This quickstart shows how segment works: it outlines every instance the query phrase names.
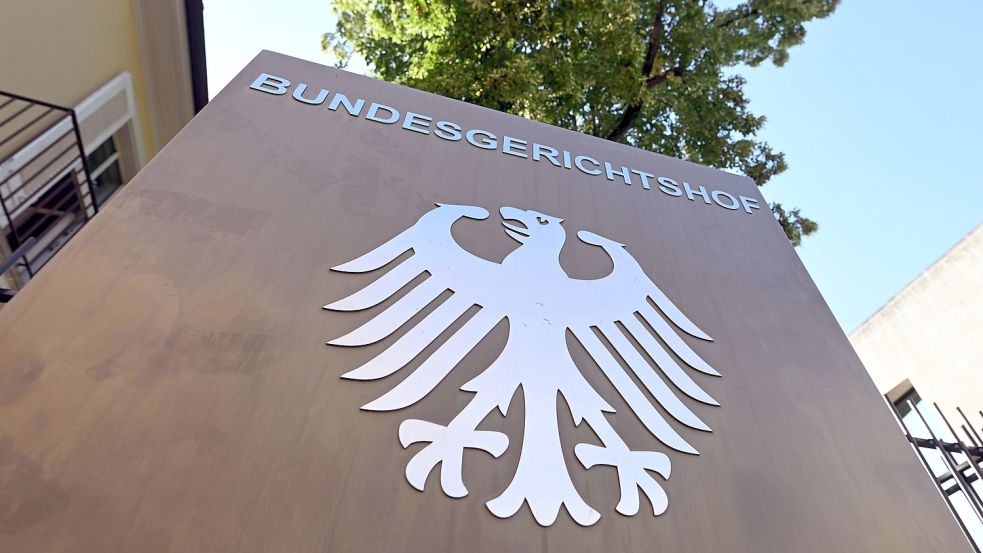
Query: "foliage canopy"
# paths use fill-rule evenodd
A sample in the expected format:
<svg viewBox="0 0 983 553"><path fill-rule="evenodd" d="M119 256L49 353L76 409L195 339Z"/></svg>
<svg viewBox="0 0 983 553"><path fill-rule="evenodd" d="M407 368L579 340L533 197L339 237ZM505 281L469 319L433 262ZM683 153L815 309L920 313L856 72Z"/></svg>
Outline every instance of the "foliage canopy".
<svg viewBox="0 0 983 553"><path fill-rule="evenodd" d="M706 0L334 0L338 29L323 36L322 46L333 51L343 66L355 54L362 55L379 78L702 164L742 172L760 185L787 168L784 156L756 137L766 118L750 113L739 69L769 61L780 67L788 58L788 50L805 39L805 22L831 14L840 0L746 0L728 9ZM771 209L794 245L818 228L815 222L775 203Z"/></svg>

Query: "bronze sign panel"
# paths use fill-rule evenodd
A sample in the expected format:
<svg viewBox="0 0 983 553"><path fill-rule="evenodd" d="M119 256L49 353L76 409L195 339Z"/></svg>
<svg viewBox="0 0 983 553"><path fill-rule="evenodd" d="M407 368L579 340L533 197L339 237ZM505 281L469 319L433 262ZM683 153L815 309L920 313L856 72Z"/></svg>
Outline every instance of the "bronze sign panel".
<svg viewBox="0 0 983 553"><path fill-rule="evenodd" d="M754 184L749 179L264 51L229 84L0 314L0 552L518 551L937 552L970 550Z"/></svg>

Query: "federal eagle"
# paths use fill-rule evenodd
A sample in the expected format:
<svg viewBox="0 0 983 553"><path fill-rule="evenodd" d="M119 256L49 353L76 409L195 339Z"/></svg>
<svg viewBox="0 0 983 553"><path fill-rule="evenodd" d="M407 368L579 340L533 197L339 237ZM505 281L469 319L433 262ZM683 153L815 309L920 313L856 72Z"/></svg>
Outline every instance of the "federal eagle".
<svg viewBox="0 0 983 553"><path fill-rule="evenodd" d="M496 517L511 517L527 502L537 523L551 526L563 505L575 522L588 527L601 517L579 494L567 471L557 421L557 393L562 395L577 426L586 421L602 445L579 443L574 448L575 457L587 468L605 464L617 468L621 495L616 511L631 517L640 511L640 489L651 503L655 516L665 512L669 500L649 470L669 478L671 461L664 453L630 449L604 415L615 411L583 376L568 351L567 330L572 333L651 434L669 448L694 455L698 452L673 428L599 338L602 334L653 399L678 423L699 431L711 431L676 395L676 390L701 403L719 405L688 375L688 369L719 376L677 333L675 328L698 339L712 341L666 297L622 244L585 230L576 233L581 241L603 249L614 264L610 274L597 280L569 278L558 260L566 237L561 219L540 212L507 207L500 209L506 233L522 244L498 264L474 255L456 243L450 228L460 218L486 220L489 211L475 206L439 204L410 228L366 254L332 269L339 272L362 273L379 270L412 249L413 254L356 293L323 307L332 311L359 311L381 304L423 273L429 276L390 306L348 334L327 342L334 346L363 346L388 338L448 289L453 294L374 358L342 376L347 379L370 380L384 378L405 367L475 304L481 308L401 382L362 409L373 411L394 411L421 401L503 319L509 320L506 346L494 362L461 388L474 394L469 403L445 426L417 419L404 420L399 427L400 444L427 443L406 465L406 479L421 492L429 473L439 464L443 493L456 498L468 495L462 476L463 449L475 447L499 458L510 444L502 432L477 430L479 423L496 407L505 416L514 393L521 389L525 407L524 433L517 469L508 487L486 505Z"/></svg>

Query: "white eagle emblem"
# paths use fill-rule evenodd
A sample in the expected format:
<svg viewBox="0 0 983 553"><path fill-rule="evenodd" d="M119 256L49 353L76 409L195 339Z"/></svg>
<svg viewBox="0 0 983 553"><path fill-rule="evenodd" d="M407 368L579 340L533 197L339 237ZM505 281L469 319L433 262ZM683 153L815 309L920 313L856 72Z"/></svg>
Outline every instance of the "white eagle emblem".
<svg viewBox="0 0 983 553"><path fill-rule="evenodd" d="M477 430L478 424L496 407L505 416L514 393L521 388L525 407L524 431L517 470L505 491L485 504L496 517L511 517L527 502L537 523L547 527L555 521L562 504L579 525L592 526L601 516L579 495L567 471L557 421L557 393L562 395L577 426L585 420L602 444L577 443L573 452L585 468L609 464L617 469L621 493L617 511L630 517L639 511L641 489L658 516L667 509L668 498L649 470L669 478L671 461L664 453L631 450L604 415L615 411L584 378L568 351L566 335L571 332L652 435L671 449L698 454L662 416L598 336L603 336L650 394L673 419L693 429L711 431L674 393L673 387L695 400L710 405L719 404L700 388L675 359L702 373L720 376L683 341L666 319L690 336L712 341L662 293L621 244L585 230L577 233L581 241L602 248L613 262L613 271L603 279L587 280L569 278L558 261L566 237L561 218L505 206L500 211L507 234L522 244L498 264L471 254L454 240L450 228L459 218L486 219L489 211L473 206L439 204L410 228L365 255L332 269L355 274L377 270L411 249L414 254L359 291L323 308L338 311L357 311L378 305L424 272L430 275L420 284L356 330L327 343L337 346L363 346L388 337L448 289L454 293L377 356L342 377L364 381L383 378L403 368L475 304L481 308L409 375L387 393L361 408L370 411L392 411L420 402L503 318L508 320L509 334L503 351L491 365L461 388L475 396L446 426L412 418L401 422L398 434L404 448L419 441L428 443L407 464L405 474L410 484L421 491L430 472L439 464L442 491L454 499L468 495L462 476L463 449L475 447L499 458L509 446L509 438L501 432Z"/></svg>

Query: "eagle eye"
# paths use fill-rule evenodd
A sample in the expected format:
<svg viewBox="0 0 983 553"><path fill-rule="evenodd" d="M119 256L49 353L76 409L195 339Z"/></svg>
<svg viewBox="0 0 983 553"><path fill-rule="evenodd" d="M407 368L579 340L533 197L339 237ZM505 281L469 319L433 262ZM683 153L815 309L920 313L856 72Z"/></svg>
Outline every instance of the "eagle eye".
<svg viewBox="0 0 983 553"><path fill-rule="evenodd" d="M548 220L545 218L541 216L537 216L537 218L536 219L539 224L544 225L548 223Z"/></svg>

